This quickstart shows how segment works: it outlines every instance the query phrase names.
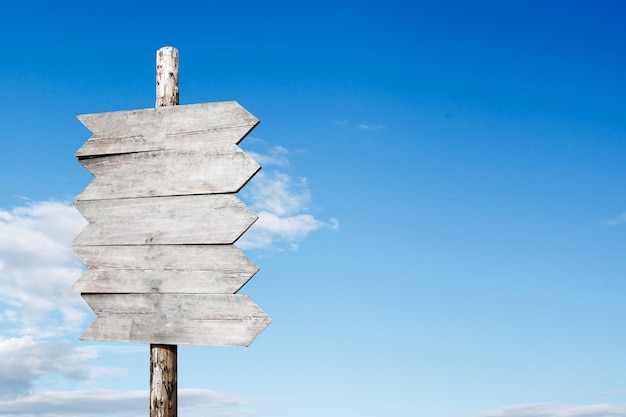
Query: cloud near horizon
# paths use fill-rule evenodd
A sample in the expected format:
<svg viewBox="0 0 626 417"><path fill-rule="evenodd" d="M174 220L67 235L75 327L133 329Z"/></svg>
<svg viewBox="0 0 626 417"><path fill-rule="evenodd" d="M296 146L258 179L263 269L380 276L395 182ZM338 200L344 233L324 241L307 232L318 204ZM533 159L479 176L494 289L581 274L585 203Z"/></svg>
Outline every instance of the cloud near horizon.
<svg viewBox="0 0 626 417"><path fill-rule="evenodd" d="M93 367L85 365L86 361L96 359L98 355L95 347L74 347L68 340L56 341L49 341L35 340L31 335L15 338L11 338L0 341L0 354L3 359L0 363L0 399L9 399L20 398L32 393L34 382L39 378L47 374L53 374L57 373L74 380L83 381L91 380L102 375L110 375L114 370Z"/></svg>
<svg viewBox="0 0 626 417"><path fill-rule="evenodd" d="M147 390L122 391L99 389L63 391L52 391L35 394L10 400L0 400L0 416L5 417L59 417L63 416L82 417L105 416L129 417L149 414L149 394ZM201 389L184 389L178 389L178 407L182 414L191 417L210 416L221 417L253 416L259 413L252 409L259 401L244 398L211 390Z"/></svg>
<svg viewBox="0 0 626 417"><path fill-rule="evenodd" d="M534 404L527 404L507 406L472 416L473 417L626 417L626 404L622 403L614 404L604 404L582 405L577 406L561 404L536 403Z"/></svg>

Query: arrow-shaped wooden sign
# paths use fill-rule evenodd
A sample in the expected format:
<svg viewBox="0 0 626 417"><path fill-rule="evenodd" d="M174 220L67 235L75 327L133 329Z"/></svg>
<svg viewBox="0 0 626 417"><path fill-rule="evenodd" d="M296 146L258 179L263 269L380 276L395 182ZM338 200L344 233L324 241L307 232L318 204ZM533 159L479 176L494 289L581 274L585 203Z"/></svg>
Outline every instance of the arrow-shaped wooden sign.
<svg viewBox="0 0 626 417"><path fill-rule="evenodd" d="M76 153L80 163L96 177L77 199L75 206L90 223L73 242L73 250L89 269L71 288L80 292L97 315L96 320L82 337L91 340L143 342L149 343L247 346L271 321L248 296L234 295L259 269L232 244L256 221L257 216L234 195L261 167L236 145L259 121L234 101L224 102L84 115L78 117L94 134Z"/></svg>
<svg viewBox="0 0 626 417"><path fill-rule="evenodd" d="M80 159L80 163L96 177L91 184L79 195L78 200L86 200L120 198L217 193L230 193L239 191L252 176L260 169L259 165L236 145L228 144L206 149L188 149L127 153Z"/></svg>
<svg viewBox="0 0 626 417"><path fill-rule="evenodd" d="M147 109L90 114L78 116L79 120L94 134L76 153L77 157L89 157L105 155L175 149L203 148L223 144L238 144L260 121L234 101L225 101L181 106L161 107Z"/></svg>
<svg viewBox="0 0 626 417"><path fill-rule="evenodd" d="M76 154L81 164L96 177L77 199L85 200L155 196L237 192L261 167L236 145L259 123L257 119L234 101L85 115L78 117L94 134Z"/></svg>
<svg viewBox="0 0 626 417"><path fill-rule="evenodd" d="M192 344L228 346L248 346L254 339L270 322L269 318L248 296L242 295L206 294L82 294L84 298L97 315L97 319L81 338L88 340L102 340L124 342L139 342L165 344Z"/></svg>
<svg viewBox="0 0 626 417"><path fill-rule="evenodd" d="M90 223L75 240L74 245L125 245L148 244L229 244L234 242L257 220L257 215L246 206L233 194L216 194L143 198L128 198L108 200L79 200L73 204Z"/></svg>
<svg viewBox="0 0 626 417"><path fill-rule="evenodd" d="M73 250L89 269L72 287L72 291L87 293L141 293L234 294L258 271L258 267L252 263L235 245L119 245L115 246L74 246Z"/></svg>

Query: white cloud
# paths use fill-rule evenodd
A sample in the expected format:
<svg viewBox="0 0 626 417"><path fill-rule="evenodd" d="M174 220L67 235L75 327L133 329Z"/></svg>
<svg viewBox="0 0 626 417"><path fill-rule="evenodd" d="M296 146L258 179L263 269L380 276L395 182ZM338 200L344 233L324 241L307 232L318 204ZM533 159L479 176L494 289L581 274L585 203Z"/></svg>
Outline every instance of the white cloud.
<svg viewBox="0 0 626 417"><path fill-rule="evenodd" d="M323 224L310 215L299 215L287 217L281 217L269 212L259 212L259 219L252 229L236 244L243 249L252 249L278 247L280 241L289 243L289 248L293 249L297 249L296 241L301 239L311 232L320 228Z"/></svg>
<svg viewBox="0 0 626 417"><path fill-rule="evenodd" d="M178 403L182 414L192 416L207 416L207 415L219 417L252 416L259 416L263 414L255 408L260 402L260 400L254 400L206 389L181 389L178 394L179 398Z"/></svg>
<svg viewBox="0 0 626 417"><path fill-rule="evenodd" d="M79 295L67 291L83 272L83 266L71 252L69 247L72 240L87 223L70 204L55 202L40 202L10 210L0 210L0 285L3 290L0 299L0 322L13 324L15 333L23 334L52 335L78 328L85 318L88 311Z"/></svg>
<svg viewBox="0 0 626 417"><path fill-rule="evenodd" d="M626 390L621 389L623 390L617 390L598 392L592 393L587 396L591 397L597 397L606 396L621 395L626 394Z"/></svg>
<svg viewBox="0 0 626 417"><path fill-rule="evenodd" d="M263 172L259 172L252 183L248 193L256 210L274 213L280 216L286 216L293 215L305 209L311 201L311 193L307 186L307 180L304 178L293 178L285 174L278 171L274 171L269 173Z"/></svg>
<svg viewBox="0 0 626 417"><path fill-rule="evenodd" d="M35 394L11 400L0 401L0 416L16 416L27 417L32 416L49 417L66 416L70 415L75 417L100 415L113 416L126 416L146 414L146 410L149 405L147 394L143 391L84 390L86 391L54 391Z"/></svg>
<svg viewBox="0 0 626 417"><path fill-rule="evenodd" d="M608 226L614 225L618 225L624 223L626 223L626 211L619 216L615 218L604 222L605 225L610 225Z"/></svg>
<svg viewBox="0 0 626 417"><path fill-rule="evenodd" d="M361 123L357 125L357 129L364 131L374 131L381 130L385 128L383 125L377 124L371 124Z"/></svg>
<svg viewBox="0 0 626 417"><path fill-rule="evenodd" d="M372 131L377 131L385 129L385 126L381 124L359 123L353 124L347 120L341 120L335 122L335 126L336 125L343 127L348 127L355 128L361 131L367 132Z"/></svg>
<svg viewBox="0 0 626 417"><path fill-rule="evenodd" d="M504 407L473 416L474 417L626 417L626 404L600 404L576 406L559 404L538 403L534 404L515 405Z"/></svg>
<svg viewBox="0 0 626 417"><path fill-rule="evenodd" d="M132 391L99 390L98 389L77 391L55 391L36 394L11 400L0 400L0 416L9 417L57 417L70 415L74 417L111 416L121 417L143 415L147 415L149 408L149 392L140 390ZM197 417L209 415L219 417L252 416L261 415L254 407L257 401L209 390L193 389L179 389L178 394L178 407L181 414L191 417Z"/></svg>
<svg viewBox="0 0 626 417"><path fill-rule="evenodd" d="M89 380L102 375L108 375L115 371L83 365L85 361L97 358L97 351L92 347L74 347L67 341L44 341L36 340L31 336L23 336L19 338L11 338L0 341L0 355L2 359L0 363L0 399L21 397L32 392L34 382L39 378L48 374L61 374L69 378L82 381Z"/></svg>
<svg viewBox="0 0 626 417"><path fill-rule="evenodd" d="M263 166L273 165L282 166L289 166L289 161L287 157L289 152L286 148L279 146L275 146L269 150L267 154L262 154L252 151L247 152L253 159Z"/></svg>
<svg viewBox="0 0 626 417"><path fill-rule="evenodd" d="M327 223L315 218L312 214L307 213L311 198L311 192L308 186L306 178L295 178L277 170L268 172L261 172L252 180L243 193L244 198L255 212L259 215L259 219L245 235L237 242L238 246L244 249L282 249L286 244L289 249L297 249L297 242L303 239L312 232L324 227L338 229L338 223L337 219L332 219Z"/></svg>

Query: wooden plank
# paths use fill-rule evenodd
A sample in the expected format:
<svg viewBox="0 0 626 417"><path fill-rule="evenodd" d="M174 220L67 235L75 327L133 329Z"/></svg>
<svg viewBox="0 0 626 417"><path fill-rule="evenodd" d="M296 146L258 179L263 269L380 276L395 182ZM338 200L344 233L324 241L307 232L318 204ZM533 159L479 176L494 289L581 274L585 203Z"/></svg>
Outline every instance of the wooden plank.
<svg viewBox="0 0 626 417"><path fill-rule="evenodd" d="M226 101L179 106L175 106L136 110L79 115L78 118L93 134L77 152L75 156L82 157L113 154L202 147L214 143L224 143L238 144L260 121L235 101Z"/></svg>
<svg viewBox="0 0 626 417"><path fill-rule="evenodd" d="M90 293L211 293L234 294L258 271L258 267L252 263L235 245L130 245L128 246L76 246L72 248L77 257L87 266L88 270L72 287L71 291Z"/></svg>
<svg viewBox="0 0 626 417"><path fill-rule="evenodd" d="M246 271L252 274L257 271L257 267L234 245L123 245L101 246L73 246L72 250L76 255L88 268L101 269L119 269L192 270L202 270L207 271L214 270L235 272L236 271Z"/></svg>
<svg viewBox="0 0 626 417"><path fill-rule="evenodd" d="M169 270L121 270L100 269L86 271L70 290L85 293L145 293L224 294L233 294L240 290L251 277L243 274L216 274L211 271Z"/></svg>
<svg viewBox="0 0 626 417"><path fill-rule="evenodd" d="M135 152L146 152L164 150L207 148L222 144L238 144L255 127L251 125L244 125L222 128L218 128L200 131L166 134L157 131L146 134L131 136L109 137L100 137L92 136L79 150L76 154L80 159L96 156L128 153Z"/></svg>
<svg viewBox="0 0 626 417"><path fill-rule="evenodd" d="M186 344L220 346L248 346L269 324L272 320L246 295L197 294L81 294L98 317L82 336L83 340L172 344Z"/></svg>
<svg viewBox="0 0 626 417"><path fill-rule="evenodd" d="M229 144L207 149L197 149L175 150L110 155L79 160L81 164L96 177L90 185L78 196L78 200L85 200L176 195L223 193L238 192L261 167L235 144Z"/></svg>
<svg viewBox="0 0 626 417"><path fill-rule="evenodd" d="M259 218L233 194L214 194L212 195L200 195L102 200L77 200L74 205L89 223L74 241L74 246L97 245L179 244L232 244Z"/></svg>

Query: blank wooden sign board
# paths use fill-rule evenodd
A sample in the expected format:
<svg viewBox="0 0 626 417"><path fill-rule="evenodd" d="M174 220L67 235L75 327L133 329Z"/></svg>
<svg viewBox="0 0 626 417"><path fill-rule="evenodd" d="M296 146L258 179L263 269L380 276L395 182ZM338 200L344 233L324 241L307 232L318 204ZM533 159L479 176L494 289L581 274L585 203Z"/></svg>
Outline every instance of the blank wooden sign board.
<svg viewBox="0 0 626 417"><path fill-rule="evenodd" d="M209 103L83 115L78 118L93 134L76 154L80 163L96 177L78 197L75 206L89 222L72 244L73 251L88 268L71 289L80 293L98 317L81 338L88 340L153 343L170 345L187 344L217 346L248 346L272 320L247 296L236 293L259 269L233 244L258 218L235 195L261 167L238 147L238 143L258 124L259 120L234 101Z"/></svg>

